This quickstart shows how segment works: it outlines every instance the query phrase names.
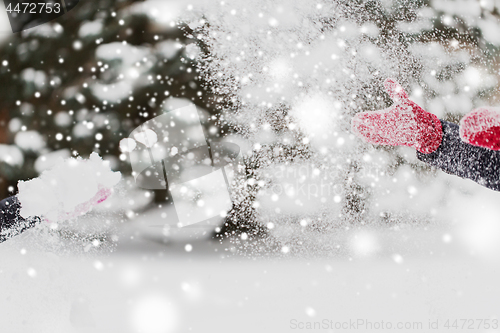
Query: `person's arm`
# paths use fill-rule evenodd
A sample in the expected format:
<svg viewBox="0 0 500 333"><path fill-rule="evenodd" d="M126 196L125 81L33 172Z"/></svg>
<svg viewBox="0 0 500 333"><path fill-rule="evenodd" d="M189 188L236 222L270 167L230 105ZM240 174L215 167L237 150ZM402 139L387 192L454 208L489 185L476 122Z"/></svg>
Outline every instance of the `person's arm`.
<svg viewBox="0 0 500 333"><path fill-rule="evenodd" d="M426 154L417 151L417 155L418 159L442 170L450 174L473 180L479 184L493 190L500 191L500 151L497 151L472 145L465 142L460 138L458 125L441 120L443 132L442 142L436 151Z"/></svg>
<svg viewBox="0 0 500 333"><path fill-rule="evenodd" d="M35 218L31 219L25 219L20 216L19 212L21 207L17 197L14 196L1 201L0 202L0 243L5 241L35 226L41 219Z"/></svg>

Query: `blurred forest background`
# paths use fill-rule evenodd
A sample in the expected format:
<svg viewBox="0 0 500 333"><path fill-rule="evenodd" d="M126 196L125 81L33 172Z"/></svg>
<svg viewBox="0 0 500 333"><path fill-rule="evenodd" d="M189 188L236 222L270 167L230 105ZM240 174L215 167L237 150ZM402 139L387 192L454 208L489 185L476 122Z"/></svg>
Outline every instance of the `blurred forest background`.
<svg viewBox="0 0 500 333"><path fill-rule="evenodd" d="M392 103L383 90L382 82L389 76L397 78L410 93L412 99L441 118L455 122L476 106L498 104L500 28L500 1L397 1L381 0L371 1L261 2L253 7L241 1L187 3L179 1L80 0L79 5L63 17L42 26L3 39L0 49L0 197L15 194L17 181L36 177L54 156L87 156L94 150L110 162L113 168L129 175L131 171L127 156L120 150L119 143L137 126L161 113L188 102L194 103L208 115L205 124L208 140L231 140L241 146L246 167L244 183L235 185L242 194L226 221L238 230L249 231L248 224L256 222L254 232L273 228L277 220L285 219L301 228L324 229L333 218L342 224L379 222L390 223L412 220L428 221L451 188L467 193L473 190L437 174L417 160L411 150L404 148L372 147L356 140L350 133L349 120L357 112L383 108ZM307 194L303 201L285 188L279 195L292 198L290 205L279 206L280 201L272 191L258 200L261 193L286 180L276 176L276 169L308 165L307 178L314 178L315 173L329 175L326 183L318 185L339 188L335 193ZM166 193L156 192L156 203L164 202ZM258 77L268 75L272 80L268 87ZM250 14L265 18L259 24ZM291 172L292 178L301 178L303 174ZM324 126L330 121L336 122L325 131ZM290 58L290 48L294 48L297 55Z"/></svg>

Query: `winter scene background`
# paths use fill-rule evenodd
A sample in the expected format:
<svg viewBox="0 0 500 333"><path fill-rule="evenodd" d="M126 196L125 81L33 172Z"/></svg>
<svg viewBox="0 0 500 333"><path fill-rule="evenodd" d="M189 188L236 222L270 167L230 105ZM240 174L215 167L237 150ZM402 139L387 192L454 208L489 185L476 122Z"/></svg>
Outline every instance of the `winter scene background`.
<svg viewBox="0 0 500 333"><path fill-rule="evenodd" d="M57 20L16 34L8 33L8 20L0 23L0 97L0 199L28 189L34 212L52 204L42 185L30 187L23 183L53 169L51 177L62 177L62 159L100 157L121 177L112 196L85 215L49 219L31 230L0 245L0 308L3 332L283 332L460 331L497 332L500 313L500 193L432 168L417 159L414 148L367 145L351 133L350 120L358 112L387 108L392 102L382 86L386 78L396 78L415 102L441 119L456 123L476 106L500 106L500 0L369 1L303 0L97 0L80 0L78 6ZM133 177L129 134L156 116L195 104L207 142L213 145L228 143L239 146L239 166L230 185L232 207L205 226L178 228L175 207L167 190L140 188ZM65 204L80 193L87 180L66 178ZM219 194L175 203L192 207L219 200ZM188 136L198 124L177 116ZM180 177L189 170L179 169Z"/></svg>

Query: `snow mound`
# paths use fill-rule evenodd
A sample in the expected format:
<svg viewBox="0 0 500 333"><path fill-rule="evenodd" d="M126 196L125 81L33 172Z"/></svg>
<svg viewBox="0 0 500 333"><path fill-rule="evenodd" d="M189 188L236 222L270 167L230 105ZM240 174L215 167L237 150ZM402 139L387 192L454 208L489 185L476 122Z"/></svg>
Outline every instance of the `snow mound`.
<svg viewBox="0 0 500 333"><path fill-rule="evenodd" d="M105 161L96 153L92 153L88 160L80 158L59 159L53 168L45 171L37 178L27 181L19 181L18 186L18 198L22 207L20 213L23 218L42 216L51 222L56 222L70 219L84 214L91 210L94 206L104 201L112 194L113 188L121 179L121 173L110 170L109 163Z"/></svg>

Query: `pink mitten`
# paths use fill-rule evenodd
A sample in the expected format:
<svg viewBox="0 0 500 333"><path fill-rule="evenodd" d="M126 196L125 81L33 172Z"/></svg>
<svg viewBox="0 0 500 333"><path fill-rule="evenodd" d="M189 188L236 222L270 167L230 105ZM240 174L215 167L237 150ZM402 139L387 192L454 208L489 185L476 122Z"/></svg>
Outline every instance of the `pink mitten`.
<svg viewBox="0 0 500 333"><path fill-rule="evenodd" d="M492 108L479 108L474 110L462 118L460 122L460 136L462 140L472 145L478 146L494 150L500 150L500 110Z"/></svg>
<svg viewBox="0 0 500 333"><path fill-rule="evenodd" d="M392 145L402 145L412 147L425 154L431 153L437 150L441 143L442 137L442 128L440 120L434 115L424 110L412 101L408 99L408 96L401 86L393 79L387 79L384 85L388 93L394 101L393 105L387 109L376 111L358 113L352 120L352 129L355 134L366 141L373 144Z"/></svg>
<svg viewBox="0 0 500 333"><path fill-rule="evenodd" d="M58 221L70 220L80 216L84 215L93 209L94 207L108 199L113 193L112 189L106 188L99 185L99 190L94 197L87 201L82 203L75 207L74 211L68 212L60 213L58 217ZM54 221L44 218L45 222L51 223Z"/></svg>

